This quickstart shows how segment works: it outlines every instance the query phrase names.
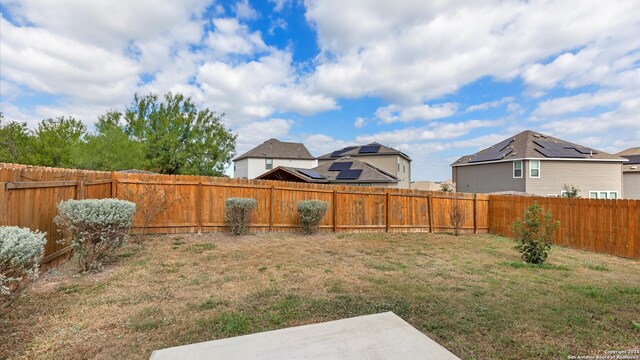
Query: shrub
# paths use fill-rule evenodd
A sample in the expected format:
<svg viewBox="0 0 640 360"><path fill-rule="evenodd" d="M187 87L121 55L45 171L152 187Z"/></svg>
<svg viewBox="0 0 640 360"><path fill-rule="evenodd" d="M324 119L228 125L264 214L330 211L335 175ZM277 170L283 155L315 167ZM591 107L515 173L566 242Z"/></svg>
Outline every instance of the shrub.
<svg viewBox="0 0 640 360"><path fill-rule="evenodd" d="M450 223L454 231L454 235L457 236L460 234L462 226L466 220L466 213L464 208L459 201L454 200L454 203L449 211L449 217Z"/></svg>
<svg viewBox="0 0 640 360"><path fill-rule="evenodd" d="M252 198L226 198L226 219L227 225L231 233L238 235L245 234L248 230L253 210L256 208L257 204L256 200Z"/></svg>
<svg viewBox="0 0 640 360"><path fill-rule="evenodd" d="M297 206L300 214L300 219L301 227L302 231L306 234L312 234L318 231L320 222L326 213L328 206L328 202L319 200L304 200L299 202Z"/></svg>
<svg viewBox="0 0 640 360"><path fill-rule="evenodd" d="M70 200L62 202L58 205L58 214L54 220L67 234L71 235L71 247L80 271L98 270L102 269L102 262L107 255L124 244L127 235L131 226L136 207L134 203L128 201L115 199L90 199L88 200Z"/></svg>
<svg viewBox="0 0 640 360"><path fill-rule="evenodd" d="M34 232L27 228L21 228L13 226L0 227L0 295L4 296L8 296L19 287L20 283L27 277L34 279L38 278L38 268L44 254L45 238L45 234L40 232Z"/></svg>
<svg viewBox="0 0 640 360"><path fill-rule="evenodd" d="M513 223L512 227L517 236L516 240L517 244L515 249L522 254L522 258L525 262L535 264L540 264L545 262L551 247L552 234L559 227L559 221L553 221L551 211L544 211L538 204L534 204L525 209L523 220L518 220Z"/></svg>
<svg viewBox="0 0 640 360"><path fill-rule="evenodd" d="M572 185L564 184L562 188L563 188L563 190L562 197L567 198L580 198L582 197L577 194L580 192L580 189Z"/></svg>

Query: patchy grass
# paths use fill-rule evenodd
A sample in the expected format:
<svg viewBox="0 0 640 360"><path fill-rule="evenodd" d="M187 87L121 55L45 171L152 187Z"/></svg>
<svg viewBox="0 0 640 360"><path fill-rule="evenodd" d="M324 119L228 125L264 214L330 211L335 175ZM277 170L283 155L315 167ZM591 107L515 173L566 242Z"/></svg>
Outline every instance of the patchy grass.
<svg viewBox="0 0 640 360"><path fill-rule="evenodd" d="M640 262L564 248L554 248L546 265L523 264L509 239L487 235L453 237L441 234L322 234L311 236L273 233L233 238L224 234L146 237L143 243L126 245L102 273L76 276L68 263L37 281L0 319L0 357L24 359L39 358L132 358L147 359L153 349L386 311L392 311L463 359L528 359L565 358L569 355L601 355L605 349L629 349L640 342Z"/></svg>

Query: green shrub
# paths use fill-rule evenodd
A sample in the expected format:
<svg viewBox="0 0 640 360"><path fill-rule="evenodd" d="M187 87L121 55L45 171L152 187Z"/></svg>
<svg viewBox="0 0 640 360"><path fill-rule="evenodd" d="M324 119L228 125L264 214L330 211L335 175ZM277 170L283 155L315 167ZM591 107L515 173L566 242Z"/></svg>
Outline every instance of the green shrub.
<svg viewBox="0 0 640 360"><path fill-rule="evenodd" d="M248 229L253 211L257 206L256 200L252 198L227 198L226 201L225 214L227 225L231 233L238 235L245 234L248 230Z"/></svg>
<svg viewBox="0 0 640 360"><path fill-rule="evenodd" d="M38 268L44 254L44 247L46 242L44 233L38 232L34 232L27 228L21 228L13 226L0 227L0 295L6 297L19 288L20 283L27 277L34 279L38 278Z"/></svg>
<svg viewBox="0 0 640 360"><path fill-rule="evenodd" d="M80 271L98 270L102 269L102 262L107 255L124 244L127 235L131 226L136 207L134 203L128 201L115 199L90 199L88 200L70 200L62 202L58 205L58 214L54 220L63 230L67 234L71 235L71 246L74 258Z"/></svg>
<svg viewBox="0 0 640 360"><path fill-rule="evenodd" d="M304 200L299 202L297 206L300 214L300 219L301 227L302 231L306 234L312 234L318 231L320 222L326 213L328 206L328 202L319 200Z"/></svg>
<svg viewBox="0 0 640 360"><path fill-rule="evenodd" d="M540 264L545 262L551 247L552 234L559 227L559 221L553 221L551 211L545 211L537 204L533 204L525 210L523 220L517 220L512 224L512 228L517 236L516 240L517 244L515 249L522 254L522 258L525 262L535 264Z"/></svg>

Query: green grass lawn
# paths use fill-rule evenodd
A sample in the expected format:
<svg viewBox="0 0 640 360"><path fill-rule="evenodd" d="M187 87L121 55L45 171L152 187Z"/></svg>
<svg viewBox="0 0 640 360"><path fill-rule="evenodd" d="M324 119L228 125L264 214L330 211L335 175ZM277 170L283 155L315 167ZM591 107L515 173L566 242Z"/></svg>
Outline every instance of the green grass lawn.
<svg viewBox="0 0 640 360"><path fill-rule="evenodd" d="M273 233L234 237L224 234L147 237L142 244L127 244L102 273L75 277L69 263L37 281L0 319L0 357L19 358L147 358L154 349L386 311L392 311L463 359L484 359L565 358L569 355L603 355L605 350L629 349L640 344L640 262L632 260L557 247L553 248L548 264L537 266L522 264L509 239L489 235L461 236L421 234L327 234L312 236Z"/></svg>

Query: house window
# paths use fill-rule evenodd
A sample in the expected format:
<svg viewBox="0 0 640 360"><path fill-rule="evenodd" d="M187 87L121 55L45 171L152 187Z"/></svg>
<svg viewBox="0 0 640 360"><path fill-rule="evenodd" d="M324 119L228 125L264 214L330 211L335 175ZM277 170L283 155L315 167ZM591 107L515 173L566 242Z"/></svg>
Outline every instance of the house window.
<svg viewBox="0 0 640 360"><path fill-rule="evenodd" d="M590 191L589 194L589 198L592 199L611 199L616 200L618 197L618 192L616 191Z"/></svg>
<svg viewBox="0 0 640 360"><path fill-rule="evenodd" d="M539 178L540 176L540 161L538 160L530 160L530 178Z"/></svg>
<svg viewBox="0 0 640 360"><path fill-rule="evenodd" d="M265 169L269 170L273 168L273 159L265 159Z"/></svg>
<svg viewBox="0 0 640 360"><path fill-rule="evenodd" d="M403 160L403 173L406 173L406 160Z"/></svg>
<svg viewBox="0 0 640 360"><path fill-rule="evenodd" d="M397 164L398 170L396 171L400 172L400 159L398 156Z"/></svg>
<svg viewBox="0 0 640 360"><path fill-rule="evenodd" d="M523 162L521 161L514 161L513 164L513 177L516 178L522 178L522 168Z"/></svg>

